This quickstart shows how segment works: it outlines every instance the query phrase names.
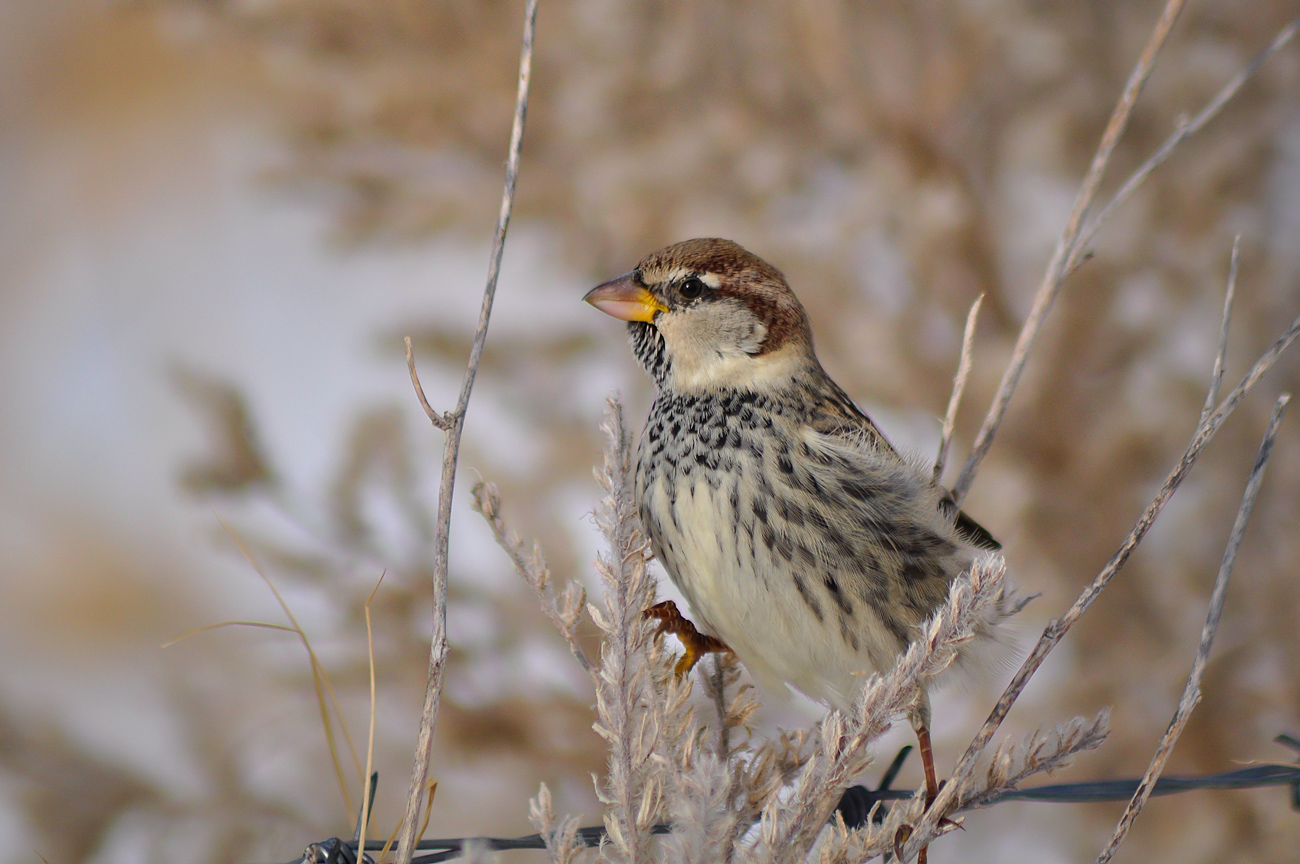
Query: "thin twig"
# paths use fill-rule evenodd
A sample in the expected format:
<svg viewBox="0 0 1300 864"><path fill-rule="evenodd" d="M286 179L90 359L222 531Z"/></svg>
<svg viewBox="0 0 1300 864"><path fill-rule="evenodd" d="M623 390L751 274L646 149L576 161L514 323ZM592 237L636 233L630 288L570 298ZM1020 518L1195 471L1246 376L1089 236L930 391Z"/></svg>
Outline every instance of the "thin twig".
<svg viewBox="0 0 1300 864"><path fill-rule="evenodd" d="M978 314L985 295L981 294L976 299L969 310L964 332L959 362L943 424L940 445L933 472L933 481L939 483L947 460L956 418L972 363L973 338Z"/></svg>
<svg viewBox="0 0 1300 864"><path fill-rule="evenodd" d="M1190 119L1183 119L1167 140L1140 166L1135 170L1115 194L1086 224L1080 232L1068 259L1066 269L1067 276L1085 261L1084 251L1103 223L1117 206L1125 202L1150 173L1170 156L1176 147L1207 124L1272 55L1285 46L1300 29L1300 17L1281 30L1268 46L1238 73L1203 109Z"/></svg>
<svg viewBox="0 0 1300 864"><path fill-rule="evenodd" d="M1109 562L1063 615L1048 624L1034 647L1004 691L997 704L953 770L951 779L945 785L922 821L927 823L935 821L953 805L955 791L963 786L980 756L1033 675L1051 651L1109 583L1141 541L1167 502L1225 420L1286 348L1300 335L1300 316L1259 359L1250 371L1197 429L1189 446L1160 489ZM919 824L917 834L923 833Z"/></svg>
<svg viewBox="0 0 1300 864"><path fill-rule="evenodd" d="M1291 395L1283 394L1277 401L1267 427L1225 550L1224 555L1212 592L1208 613L1190 675L1171 723L1163 736L1146 772L1119 821L1112 837L1097 859L1097 864L1107 864L1125 838L1129 829L1145 804L1192 712L1201 699L1200 684L1222 613L1228 581L1274 444L1279 425Z"/></svg>
<svg viewBox="0 0 1300 864"><path fill-rule="evenodd" d="M1110 118L1088 172L1081 185L1065 227L1058 241L1019 336L1010 361L969 456L953 488L954 500L959 506L969 490L975 474L992 444L1042 324L1063 283L1068 255L1075 246L1079 231L1115 147L1126 125L1135 102L1152 70L1157 55L1186 0L1168 0Z"/></svg>
<svg viewBox="0 0 1300 864"><path fill-rule="evenodd" d="M1234 239L1230 260L1227 285L1221 322L1219 345L1213 368L1211 383L1198 425L1202 425L1217 402L1219 391L1224 373L1231 316L1235 293L1238 269L1241 234L1237 234Z"/></svg>
<svg viewBox="0 0 1300 864"><path fill-rule="evenodd" d="M434 546L433 575L433 621L428 676L406 809L399 835L396 864L409 864L416 839L416 825L427 774L447 652L446 635L446 604L449 531L456 469L466 411L481 359L496 290L505 240L513 206L529 92L538 0L527 0L521 50L517 94L504 187L480 313L457 405L451 415L444 446ZM439 425L426 401L420 398L434 424ZM412 379L419 390L411 358Z"/></svg>
<svg viewBox="0 0 1300 864"><path fill-rule="evenodd" d="M454 427L455 418L450 414L438 414L430 405L423 390L415 364L411 339L404 336L406 360L410 377L419 402L428 417L434 426L443 431L449 431Z"/></svg>

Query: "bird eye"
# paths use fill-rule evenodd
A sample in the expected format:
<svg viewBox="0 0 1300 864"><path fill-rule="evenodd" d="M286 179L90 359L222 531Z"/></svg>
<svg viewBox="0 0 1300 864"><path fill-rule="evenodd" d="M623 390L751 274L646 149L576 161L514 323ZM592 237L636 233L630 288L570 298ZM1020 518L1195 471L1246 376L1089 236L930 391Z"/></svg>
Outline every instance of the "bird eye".
<svg viewBox="0 0 1300 864"><path fill-rule="evenodd" d="M681 295L687 299L695 299L702 295L706 286L699 278L691 277L682 282L679 290Z"/></svg>

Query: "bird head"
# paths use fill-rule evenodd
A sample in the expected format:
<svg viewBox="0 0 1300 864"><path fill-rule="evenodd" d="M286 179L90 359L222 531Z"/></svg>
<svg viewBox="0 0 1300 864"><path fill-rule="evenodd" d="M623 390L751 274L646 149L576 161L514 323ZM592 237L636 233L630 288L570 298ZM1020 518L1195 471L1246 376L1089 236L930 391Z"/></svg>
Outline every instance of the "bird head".
<svg viewBox="0 0 1300 864"><path fill-rule="evenodd" d="M786 382L815 360L807 315L779 270L731 241L710 238L682 241L645 257L633 271L594 287L583 299L608 314L627 322L636 357L660 386L683 392L711 389L762 389Z"/></svg>

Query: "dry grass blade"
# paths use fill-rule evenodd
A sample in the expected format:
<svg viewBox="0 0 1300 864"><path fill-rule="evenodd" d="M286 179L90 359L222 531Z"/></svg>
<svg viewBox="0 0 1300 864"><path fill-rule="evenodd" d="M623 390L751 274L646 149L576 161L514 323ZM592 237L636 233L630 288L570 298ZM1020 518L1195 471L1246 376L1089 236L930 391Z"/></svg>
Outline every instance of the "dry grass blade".
<svg viewBox="0 0 1300 864"><path fill-rule="evenodd" d="M220 523L240 552L267 586L290 622L289 626L253 621L227 621L196 628L164 644L167 647L198 633L230 626L243 626L296 633L308 655L312 675L313 687L329 753L347 812L355 812L351 799L334 735L334 718L337 718L356 771L360 774L361 764L337 696L311 643L280 591L261 567L251 552L229 524L219 519Z"/></svg>
<svg viewBox="0 0 1300 864"><path fill-rule="evenodd" d="M364 605L364 615L366 624L369 692L369 719L366 764L362 797L362 806L357 832L358 849L364 850L373 802L373 792L372 781L376 710L376 691L371 604L383 581L384 574L381 574Z"/></svg>
<svg viewBox="0 0 1300 864"><path fill-rule="evenodd" d="M974 302L969 311L965 326L958 369L956 373L942 428L941 440L933 471L933 479L937 484L940 480L947 460L957 415L971 367L974 332L979 312L984 298L982 293Z"/></svg>
<svg viewBox="0 0 1300 864"><path fill-rule="evenodd" d="M282 595L254 558L251 552L228 524L222 519L222 525L245 558L272 592L309 655L314 687L331 757L341 787L346 810L355 813L339 759L327 702L332 705L356 772L360 772L361 766L355 745L343 715L339 700L319 658L310 643L309 639Z"/></svg>
<svg viewBox="0 0 1300 864"><path fill-rule="evenodd" d="M263 629L299 634L301 630L292 626L249 620L228 620L194 628L179 635L161 644L161 648L168 648L199 634L228 627L245 627Z"/></svg>
<svg viewBox="0 0 1300 864"><path fill-rule="evenodd" d="M479 318L456 408L444 421L449 423L444 446L434 544L433 579L434 608L429 667L406 809L398 839L396 864L410 864L417 837L417 821L426 780L447 652L446 631L447 570L452 498L464 420L486 339L514 197L530 89L532 59L538 0L527 0L520 58L516 104L506 166L506 175ZM420 391L408 342L408 365L422 405L435 425L443 428Z"/></svg>
<svg viewBox="0 0 1300 864"><path fill-rule="evenodd" d="M1097 864L1107 864L1124 840L1130 827L1145 804L1192 712L1201 699L1200 684L1222 613L1228 581L1275 441L1278 429L1290 396L1284 393L1277 401L1267 426L1254 467L1248 481L1213 588L1206 620L1189 677L1174 716L1130 802L1121 817L1112 837L1097 859Z"/></svg>
<svg viewBox="0 0 1300 864"><path fill-rule="evenodd" d="M1144 537L1156 518L1222 424L1279 356L1300 334L1300 317L1291 325L1257 361L1252 368L1197 429L1189 446L1160 489L1109 562L1061 617L1050 622L1000 698L997 704L953 770L950 782L940 793L926 820L935 822L944 812L950 812L955 800L953 792L969 777L979 756L983 751L1030 679L1050 652L1108 584Z"/></svg>

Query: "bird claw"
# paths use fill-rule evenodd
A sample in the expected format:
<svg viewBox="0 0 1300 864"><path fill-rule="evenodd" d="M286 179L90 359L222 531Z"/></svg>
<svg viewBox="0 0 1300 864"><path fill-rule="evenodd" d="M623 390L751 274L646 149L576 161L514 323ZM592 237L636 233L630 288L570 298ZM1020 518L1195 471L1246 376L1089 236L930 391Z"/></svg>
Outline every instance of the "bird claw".
<svg viewBox="0 0 1300 864"><path fill-rule="evenodd" d="M691 621L682 616L674 601L667 600L650 607L643 613L646 618L657 619L656 635L672 634L677 636L684 649L684 653L675 666L674 673L679 678L687 675L705 654L731 652L730 648L719 639L699 632Z"/></svg>
<svg viewBox="0 0 1300 864"><path fill-rule="evenodd" d="M900 862L904 860L903 855L903 846L911 836L914 830L913 826L905 824L899 827L896 832L894 839L894 856Z"/></svg>

